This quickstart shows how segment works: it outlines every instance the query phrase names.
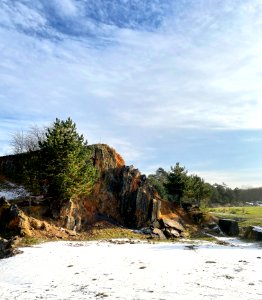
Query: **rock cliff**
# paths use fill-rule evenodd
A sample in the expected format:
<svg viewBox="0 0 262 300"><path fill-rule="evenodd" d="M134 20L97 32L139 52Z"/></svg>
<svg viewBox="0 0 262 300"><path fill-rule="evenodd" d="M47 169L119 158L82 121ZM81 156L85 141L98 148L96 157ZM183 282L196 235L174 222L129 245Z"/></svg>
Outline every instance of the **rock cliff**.
<svg viewBox="0 0 262 300"><path fill-rule="evenodd" d="M145 175L141 175L140 171L132 166L126 166L122 157L112 148L104 144L91 145L93 163L99 171L99 178L93 189L92 193L87 196L64 202L61 206L56 206L58 202L53 199L34 200L30 199L27 205L27 199L16 203L18 207L11 205L2 204L2 211L5 206L5 215L8 219L13 209L17 216L11 220L4 220L0 226L3 229L6 224L10 226L15 223L20 231L16 233L20 235L25 234L29 236L31 232L24 230L32 228L37 231L39 226L48 228L36 219L47 220L56 226L65 228L69 230L84 231L92 224L97 221L103 220L130 228L139 228L151 226L152 230L156 228L160 230L167 236L183 236L184 232L177 224L183 222L183 218L178 209L174 205L160 199L159 195L153 186L151 186ZM0 158L0 173L7 175L11 173L19 173L22 164L20 160L24 156L9 156ZM175 227L170 226L171 223L167 221L160 223L164 219L166 220L171 219L177 222ZM38 226L33 226L37 223Z"/></svg>
<svg viewBox="0 0 262 300"><path fill-rule="evenodd" d="M103 144L92 145L94 165L99 169L100 177L94 188L93 192L87 197L74 200L69 202L62 208L60 216L65 224L67 228L80 230L84 228L95 220L101 218L109 219L129 228L139 228L148 225L158 218L159 211L161 204L159 197L155 189L149 185L145 175L143 175L136 169L132 166L126 166L122 157L113 149L107 145Z"/></svg>

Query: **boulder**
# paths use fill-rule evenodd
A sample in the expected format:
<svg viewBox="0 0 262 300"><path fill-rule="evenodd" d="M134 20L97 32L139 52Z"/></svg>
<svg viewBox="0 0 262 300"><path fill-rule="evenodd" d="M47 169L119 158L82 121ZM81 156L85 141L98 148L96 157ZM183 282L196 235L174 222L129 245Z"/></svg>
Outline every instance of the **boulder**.
<svg viewBox="0 0 262 300"><path fill-rule="evenodd" d="M157 228L154 228L152 231L153 237L154 235L158 237L159 239L164 240L166 239L166 237L162 230Z"/></svg>
<svg viewBox="0 0 262 300"><path fill-rule="evenodd" d="M239 232L239 229L238 222L234 220L228 219L219 219L219 223L218 224L223 233L230 236L238 236Z"/></svg>
<svg viewBox="0 0 262 300"><path fill-rule="evenodd" d="M169 228L165 228L164 231L163 231L166 237L169 238L173 239L174 238L179 238L180 236L180 234L177 230Z"/></svg>
<svg viewBox="0 0 262 300"><path fill-rule="evenodd" d="M262 241L262 227L258 226L249 226L245 231L244 237L252 240L258 241Z"/></svg>
<svg viewBox="0 0 262 300"><path fill-rule="evenodd" d="M175 229L176 231L180 233L181 232L185 231L185 229L182 224L175 220L170 219L166 218L164 218L160 220L160 224L162 224L162 227L167 228Z"/></svg>
<svg viewBox="0 0 262 300"><path fill-rule="evenodd" d="M223 235L223 233L217 223L213 222L208 224L207 223L207 228L204 228L207 230L204 230L208 233L220 235Z"/></svg>

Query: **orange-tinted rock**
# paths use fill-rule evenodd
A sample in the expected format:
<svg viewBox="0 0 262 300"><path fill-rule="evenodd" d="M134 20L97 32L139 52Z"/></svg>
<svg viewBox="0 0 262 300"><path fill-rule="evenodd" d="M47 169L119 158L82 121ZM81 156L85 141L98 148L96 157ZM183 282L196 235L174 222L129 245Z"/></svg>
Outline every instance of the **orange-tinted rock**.
<svg viewBox="0 0 262 300"><path fill-rule="evenodd" d="M136 228L145 227L161 217L161 206L163 209L168 205L160 199L157 192L149 183L145 175L141 175L140 171L132 166L126 166L122 157L112 148L104 144L98 144L89 146L92 151L93 164L98 168L100 176L91 194L87 197L83 197L65 202L61 206L59 201L52 200L47 204L40 204L35 207L23 207L24 211L31 216L37 217L38 213L45 215L49 213L58 226L65 227L69 229L84 230L91 224L98 219L103 219L113 221L119 224L132 228ZM23 155L2 157L0 160L0 170L6 175L12 170L16 170L15 174L20 172L18 166L22 165ZM12 222L19 222L17 219ZM14 226L19 224L13 224Z"/></svg>
<svg viewBox="0 0 262 300"><path fill-rule="evenodd" d="M158 217L160 206L159 196L153 187L150 186L145 175L141 175L140 171L132 166L125 166L124 161L116 151L108 146L103 144L92 145L94 154L93 155L94 165L99 169L100 177L94 188L92 193L88 197L72 201L64 206L62 210L62 218L64 215L64 220L67 228L71 229L75 228L79 230L84 229L87 224L91 223L98 218L107 218L120 224L132 228L138 228L148 225Z"/></svg>
<svg viewBox="0 0 262 300"><path fill-rule="evenodd" d="M12 235L29 236L31 235L29 219L28 218L16 205L12 205L6 201L2 198L1 197L0 204L0 233L4 234L5 235Z"/></svg>

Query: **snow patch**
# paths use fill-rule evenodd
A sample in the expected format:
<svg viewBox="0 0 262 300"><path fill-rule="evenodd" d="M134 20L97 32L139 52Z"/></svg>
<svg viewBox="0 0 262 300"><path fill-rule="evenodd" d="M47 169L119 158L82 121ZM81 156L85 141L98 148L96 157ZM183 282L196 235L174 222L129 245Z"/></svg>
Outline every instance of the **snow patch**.
<svg viewBox="0 0 262 300"><path fill-rule="evenodd" d="M23 186L17 185L13 183L9 182L5 182L5 183L0 185L0 197L5 197L7 201L8 200L12 200L20 198L24 198L30 196L30 194Z"/></svg>
<svg viewBox="0 0 262 300"><path fill-rule="evenodd" d="M258 226L253 226L253 230L255 230L257 232L262 232L262 227Z"/></svg>
<svg viewBox="0 0 262 300"><path fill-rule="evenodd" d="M247 247L243 244L236 246L223 246L210 243L195 244L171 243L147 244L115 244L104 242L52 242L29 248L23 248L24 254L0 261L0 299L100 299L104 298L111 299L187 299L261 299L262 292L261 283L261 249L254 247Z"/></svg>

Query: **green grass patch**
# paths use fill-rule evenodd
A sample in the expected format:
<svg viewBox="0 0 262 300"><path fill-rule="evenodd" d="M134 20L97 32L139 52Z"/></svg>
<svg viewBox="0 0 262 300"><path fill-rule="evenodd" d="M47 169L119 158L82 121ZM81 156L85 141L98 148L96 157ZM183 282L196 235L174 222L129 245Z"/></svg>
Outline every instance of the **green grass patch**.
<svg viewBox="0 0 262 300"><path fill-rule="evenodd" d="M239 222L239 226L241 227L254 226L262 226L262 207L260 206L246 206L244 207L224 207L210 208L209 207L208 212L216 217L221 218L225 218L238 220Z"/></svg>

